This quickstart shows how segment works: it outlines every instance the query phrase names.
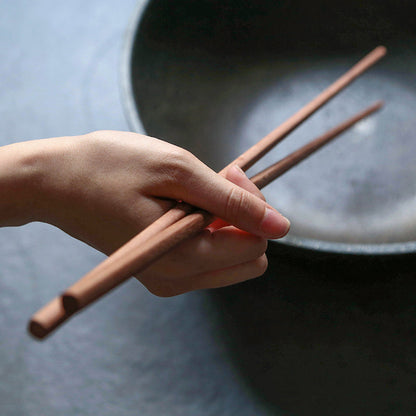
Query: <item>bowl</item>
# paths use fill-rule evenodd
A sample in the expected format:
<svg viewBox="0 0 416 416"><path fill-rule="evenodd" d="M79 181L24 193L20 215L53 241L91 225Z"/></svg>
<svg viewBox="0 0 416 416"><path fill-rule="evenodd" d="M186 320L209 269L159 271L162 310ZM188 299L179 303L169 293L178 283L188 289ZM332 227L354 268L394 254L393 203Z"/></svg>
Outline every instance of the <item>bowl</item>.
<svg viewBox="0 0 416 416"><path fill-rule="evenodd" d="M255 173L379 99L386 101L383 110L361 122L263 190L267 200L291 220L291 232L279 243L315 250L359 254L386 254L416 252L416 118L413 114L416 103L416 20L411 11L411 1L343 0L336 2L297 0L290 1L254 0L221 1L217 0L155 0L140 3L129 27L122 62L122 91L127 117L132 130L166 140L189 150L215 170L220 169L303 106L380 43L389 48L387 56L303 124L250 170L249 174Z"/></svg>

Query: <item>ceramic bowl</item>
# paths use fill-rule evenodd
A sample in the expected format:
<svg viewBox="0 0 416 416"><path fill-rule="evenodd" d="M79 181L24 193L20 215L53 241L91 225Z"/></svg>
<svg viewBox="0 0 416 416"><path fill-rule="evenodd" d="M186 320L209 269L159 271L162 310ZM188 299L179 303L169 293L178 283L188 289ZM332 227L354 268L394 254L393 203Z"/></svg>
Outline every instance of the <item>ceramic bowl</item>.
<svg viewBox="0 0 416 416"><path fill-rule="evenodd" d="M330 144L264 189L267 200L291 220L292 229L282 243L324 251L375 254L415 252L416 248L416 118L414 114L416 103L416 21L409 2L369 0L341 0L336 2L297 0L290 1L254 0L237 1L201 0L153 0L140 5L129 27L122 63L122 90L127 116L132 130L163 139L188 149L216 171L220 169L303 106L380 43L388 47L388 55L307 121L250 170L249 174L256 172L379 99L386 102L383 110L361 122Z"/></svg>

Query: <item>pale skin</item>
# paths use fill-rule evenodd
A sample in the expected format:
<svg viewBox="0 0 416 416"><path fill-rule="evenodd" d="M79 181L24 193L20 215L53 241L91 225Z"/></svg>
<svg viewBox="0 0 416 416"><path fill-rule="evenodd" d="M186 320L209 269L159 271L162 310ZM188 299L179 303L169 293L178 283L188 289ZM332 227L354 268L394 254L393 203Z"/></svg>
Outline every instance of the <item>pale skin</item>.
<svg viewBox="0 0 416 416"><path fill-rule="evenodd" d="M266 249L268 239L283 237L289 230L289 221L267 204L259 190L251 183L242 171L235 167L228 169L224 176L217 174L187 151L157 139L133 133L109 131L99 131L80 136L64 137L23 142L0 147L0 226L19 226L34 221L47 222L108 255L167 211L179 200L206 210L222 219L195 237L183 243L136 277L157 296L172 296L193 290L226 286L263 275L267 267Z"/></svg>

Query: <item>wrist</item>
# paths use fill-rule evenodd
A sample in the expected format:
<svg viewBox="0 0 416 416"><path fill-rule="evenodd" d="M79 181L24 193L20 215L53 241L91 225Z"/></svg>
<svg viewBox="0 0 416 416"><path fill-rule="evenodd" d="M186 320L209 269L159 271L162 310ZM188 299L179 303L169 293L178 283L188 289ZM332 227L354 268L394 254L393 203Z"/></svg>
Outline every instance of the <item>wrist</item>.
<svg viewBox="0 0 416 416"><path fill-rule="evenodd" d="M0 147L0 225L4 226L11 225L22 225L28 222L32 221L31 216L33 213L35 204L32 184L33 180L31 178L36 176L33 169L30 168L27 160L27 149L20 143Z"/></svg>
<svg viewBox="0 0 416 416"><path fill-rule="evenodd" d="M45 221L45 217L47 210L49 195L48 196L49 183L53 174L50 170L50 161L53 156L53 146L49 145L51 139L44 139L17 143L2 147L0 147L0 226L15 226L22 225L34 221Z"/></svg>

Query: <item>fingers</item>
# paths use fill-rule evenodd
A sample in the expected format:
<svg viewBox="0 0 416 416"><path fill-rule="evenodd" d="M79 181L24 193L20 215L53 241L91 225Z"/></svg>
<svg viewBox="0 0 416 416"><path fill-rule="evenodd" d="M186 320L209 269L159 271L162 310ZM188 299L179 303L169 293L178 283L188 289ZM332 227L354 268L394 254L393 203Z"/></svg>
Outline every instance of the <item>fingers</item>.
<svg viewBox="0 0 416 416"><path fill-rule="evenodd" d="M287 233L290 225L289 221L259 197L249 192L253 191L258 195L258 190L254 190L243 177L235 178L238 173L234 170L230 171L229 175L245 186L250 187L249 191L238 186L213 171L197 159L188 154L182 161L182 168L177 167L178 170L182 169L181 174L176 173L170 185L163 188L172 198L181 199L190 204L206 210L241 229L265 238L279 238ZM179 165L176 158L176 165Z"/></svg>
<svg viewBox="0 0 416 416"><path fill-rule="evenodd" d="M204 178L207 182L199 186L194 186L195 191L189 195L190 203L206 210L241 229L265 238L278 238L284 236L288 231L290 225L288 220L262 200L249 192L231 183L217 174L213 174L208 178Z"/></svg>
<svg viewBox="0 0 416 416"><path fill-rule="evenodd" d="M216 288L223 287L243 282L244 281L258 277L264 274L268 265L267 257L264 253L263 255L254 260L234 266L225 269L217 270L213 272L203 274L195 276L189 279L184 280L182 286L183 292L188 291L201 289Z"/></svg>
<svg viewBox="0 0 416 416"><path fill-rule="evenodd" d="M264 274L267 268L268 263L266 255L264 254L254 260L250 261L226 268L183 278L175 279L174 281L168 280L163 281L159 280L153 280L146 286L149 291L154 294L161 297L169 297L195 290L214 288L218 288L240 283L244 281L258 277Z"/></svg>
<svg viewBox="0 0 416 416"><path fill-rule="evenodd" d="M263 195L257 187L250 180L243 171L242 169L235 165L229 167L225 173L222 175L231 182L255 195L261 199L265 201L265 199ZM226 221L218 217L213 223L209 225L208 229L212 231L216 230L229 224Z"/></svg>
<svg viewBox="0 0 416 416"><path fill-rule="evenodd" d="M212 233L206 230L194 238L185 242L170 252L140 275L140 280L144 283L143 278L158 279L164 279L167 275L174 279L183 278L219 269L227 268L238 264L253 260L263 255L267 247L267 240L240 230L232 226L227 226Z"/></svg>
<svg viewBox="0 0 416 416"><path fill-rule="evenodd" d="M249 179L241 168L236 165L233 165L227 169L223 176L230 181L236 185L246 190L264 201L266 200L261 192L253 182Z"/></svg>
<svg viewBox="0 0 416 416"><path fill-rule="evenodd" d="M213 232L207 230L196 237L182 244L174 250L166 255L149 269L140 275L139 280L153 293L159 296L173 296L193 290L208 288L214 288L229 285L262 275L267 267L267 259L265 253L267 246L267 239L246 232L229 225L224 220L218 220L218 229ZM231 167L224 175L229 181L251 193L255 194L261 203L265 200L258 189L247 177L242 170L237 167ZM209 228L214 230L215 226Z"/></svg>

